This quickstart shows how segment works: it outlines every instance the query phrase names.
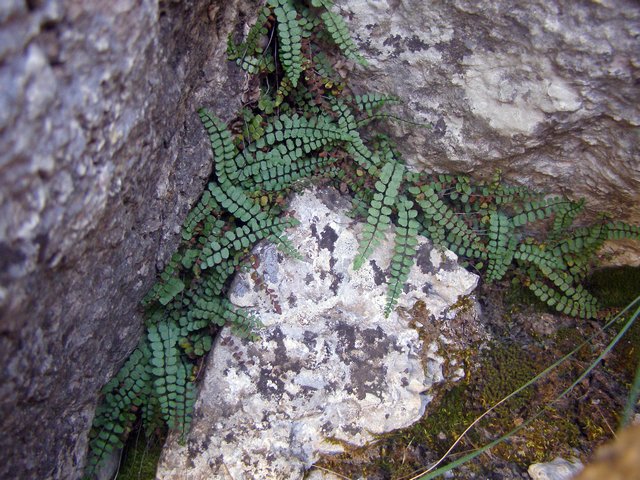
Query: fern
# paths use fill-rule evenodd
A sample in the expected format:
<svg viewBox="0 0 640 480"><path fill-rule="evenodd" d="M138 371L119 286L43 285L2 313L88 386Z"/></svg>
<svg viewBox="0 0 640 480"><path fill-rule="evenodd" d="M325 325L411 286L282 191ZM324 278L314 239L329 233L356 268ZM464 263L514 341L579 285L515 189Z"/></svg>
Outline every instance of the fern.
<svg viewBox="0 0 640 480"><path fill-rule="evenodd" d="M355 271L361 268L365 261L371 254L380 241L391 222L390 216L392 212L391 207L395 204L402 181L404 170L404 166L390 158L381 169L379 179L375 184L376 193L373 195L373 199L368 210L368 217L364 226L362 236L357 254L354 260L353 267Z"/></svg>
<svg viewBox="0 0 640 480"><path fill-rule="evenodd" d="M143 341L128 359L115 377L103 387L102 392L104 396L104 402L97 408L91 434L89 457L87 463L87 476L91 477L97 473L111 452L124 446L123 441L132 427L135 417L135 409L146 402L150 392L150 382L151 378L148 365L150 355L148 345Z"/></svg>
<svg viewBox="0 0 640 480"><path fill-rule="evenodd" d="M373 92L375 93L369 93L362 95L357 95L354 97L354 101L359 111L367 113L368 115L372 115L385 105L392 103L398 103L400 102L398 98L391 95L382 94Z"/></svg>
<svg viewBox="0 0 640 480"><path fill-rule="evenodd" d="M427 235L438 245L447 246L460 255L477 259L486 258L486 249L477 234L466 225L458 216L455 211L448 207L438 195L433 184L428 184L421 187L412 187L408 190L414 197L421 210L423 226L426 230Z"/></svg>
<svg viewBox="0 0 640 480"><path fill-rule="evenodd" d="M236 172L228 176L229 180L241 182L244 187L253 189L261 184L268 182L278 177L278 168L287 169L286 173L297 172L304 172L305 168L310 166L307 156L317 151L351 139L351 135L345 132L326 115L320 115L309 120L297 115L288 116L283 114L276 118L265 127L265 134L257 141L249 146L235 159L234 163L238 168ZM269 148L268 152L264 152L264 148Z"/></svg>
<svg viewBox="0 0 640 480"><path fill-rule="evenodd" d="M640 239L640 228L619 222L602 222L591 227L571 228L583 204L545 195L523 187L504 185L499 170L489 182L475 183L465 175L416 173L407 171L396 148L387 136L362 134L361 128L377 119L397 119L382 109L398 100L394 97L376 93L341 98L345 85L323 49L327 42L336 44L346 57L364 63L331 0L271 0L259 10L256 21L241 44L228 37L228 58L251 74L260 74L260 97L242 109L240 121L226 124L204 109L198 110L212 148L214 166L209 185L184 222L181 244L144 300L146 335L115 377L103 388L103 403L97 410L91 437L87 472L91 477L112 450L120 447L139 416L147 433L165 424L184 435L189 430L195 397L196 362L210 350L216 330L225 325L242 338L255 339L261 325L256 315L232 305L224 296L235 272L247 267L249 250L259 241L267 239L288 255L300 256L285 234L297 221L281 214L286 193L298 182L318 175L332 180L343 191L353 192L353 214L366 217L353 269L360 268L394 224L394 253L390 264L385 316L395 308L414 261L418 233L425 234L438 246L447 247L485 271L486 281L499 281L513 265L536 296L562 313L591 319L597 312L597 302L580 284L597 249L608 239ZM525 237L524 231L535 221L535 227L549 226L549 234L545 239Z"/></svg>
<svg viewBox="0 0 640 480"><path fill-rule="evenodd" d="M513 259L518 240L513 235L513 230L514 226L509 220L507 216L501 213L494 213L490 216L489 223L489 240L487 244L487 248L488 264L486 274L487 281L491 282L502 279Z"/></svg>
<svg viewBox="0 0 640 480"><path fill-rule="evenodd" d="M159 301L162 305L166 305L171 302L174 298L184 290L185 286L184 282L176 276L179 274L179 267L182 257L178 252L171 257L169 262L160 276L160 280L151 289L143 301L143 305L148 305L155 301Z"/></svg>
<svg viewBox="0 0 640 480"><path fill-rule="evenodd" d="M554 197L545 200L530 202L526 202L516 207L516 214L513 218L513 223L515 227L519 227L525 224L548 218L553 214L559 211L565 212L572 204L564 198L558 197Z"/></svg>
<svg viewBox="0 0 640 480"><path fill-rule="evenodd" d="M312 0L312 5L316 7L322 7L326 9L320 16L329 34L333 41L340 49L346 57L363 65L367 65L366 61L358 52L358 50L349 33L348 28L344 20L340 15L333 13L330 9L334 4L328 0Z"/></svg>
<svg viewBox="0 0 640 480"><path fill-rule="evenodd" d="M255 114L250 110L246 108L242 109L242 113L244 124L243 135L243 139L250 142L260 139L264 134L264 129L262 125L263 119L262 115Z"/></svg>
<svg viewBox="0 0 640 480"><path fill-rule="evenodd" d="M231 34L227 41L227 55L230 60L234 60L239 67L251 74L256 74L263 71L269 72L273 72L275 68L273 61L270 57L264 55L264 48L260 43L260 39L268 34L269 17L271 10L267 7L263 7L258 14L256 22L249 31L247 37L243 43L239 44L234 43Z"/></svg>
<svg viewBox="0 0 640 480"><path fill-rule="evenodd" d="M529 287L538 298L550 306L555 308L558 312L577 317L587 318L591 318L595 317L597 310L596 300L583 290L578 291L571 297L562 294L547 285L543 282L538 280L534 280L529 283Z"/></svg>
<svg viewBox="0 0 640 480"><path fill-rule="evenodd" d="M405 284L408 278L411 268L415 261L415 255L418 243L417 239L419 224L415 219L417 216L417 211L413 209L413 202L402 198L398 202L398 214L395 239L394 253L390 267L390 277L388 284L387 302L384 313L386 318L394 308Z"/></svg>
<svg viewBox="0 0 640 480"><path fill-rule="evenodd" d="M199 225L213 215L213 212L220 208L218 204L208 190L206 190L198 202L189 213L183 225L181 234L183 240L188 241L196 236ZM201 230L203 231L207 230L206 226L203 226Z"/></svg>
<svg viewBox="0 0 640 480"><path fill-rule="evenodd" d="M548 237L548 242L553 242L558 240L564 236L566 232L572 225L577 215L583 210L584 204L584 200L577 202L569 202L562 208L557 211L554 218L551 230Z"/></svg>
<svg viewBox="0 0 640 480"><path fill-rule="evenodd" d="M224 124L217 118L205 109L200 109L198 113L209 136L215 160L215 171L220 183L226 183L229 179L234 177L235 172L238 167L235 161L237 150L232 142L230 133Z"/></svg>
<svg viewBox="0 0 640 480"><path fill-rule="evenodd" d="M278 27L277 32L280 44L280 51L279 56L288 78L292 86L296 87L301 74L303 70L302 41L303 29L297 19L298 14L291 0L269 0L269 5L273 7L273 11L278 22Z"/></svg>

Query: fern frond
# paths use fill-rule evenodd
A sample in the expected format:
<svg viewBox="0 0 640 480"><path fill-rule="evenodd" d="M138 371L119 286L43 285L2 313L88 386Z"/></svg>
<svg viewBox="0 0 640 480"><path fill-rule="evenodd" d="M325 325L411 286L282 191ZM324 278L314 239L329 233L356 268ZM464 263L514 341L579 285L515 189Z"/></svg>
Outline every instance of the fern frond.
<svg viewBox="0 0 640 480"><path fill-rule="evenodd" d="M415 262L415 256L417 249L418 242L417 238L419 225L415 219L417 216L417 211L413 209L413 202L405 199L400 199L397 204L398 210L397 226L395 230L394 251L390 267L390 277L388 281L387 300L384 314L386 318L394 308L408 278L412 266Z"/></svg>
<svg viewBox="0 0 640 480"><path fill-rule="evenodd" d="M563 237L572 225L576 217L584 208L584 198L578 202L569 202L562 208L556 211L552 226L549 233L547 240L548 243L554 243Z"/></svg>
<svg viewBox="0 0 640 480"><path fill-rule="evenodd" d="M589 263L592 259L593 255L604 243L608 236L608 227L604 224L598 224L590 227L577 228L562 240L558 242L552 250L555 255L561 257L569 268L570 273L577 278L584 277L588 270Z"/></svg>
<svg viewBox="0 0 640 480"><path fill-rule="evenodd" d="M153 382L153 393L158 400L163 417L166 422L174 422L173 413L176 408L176 401L178 393L178 382L180 356L178 351L179 327L172 322L167 322L148 327L147 337L149 341L152 356L150 362L152 366Z"/></svg>
<svg viewBox="0 0 640 480"><path fill-rule="evenodd" d="M361 95L357 95L353 98L357 111L372 115L384 106L388 104L395 104L400 103L400 99L392 95L389 95L374 92Z"/></svg>
<svg viewBox="0 0 640 480"><path fill-rule="evenodd" d="M521 243L518 248L514 253L514 259L523 262L531 263L541 269L558 270L567 270L567 267L562 258L555 255L551 252L543 249L538 245Z"/></svg>
<svg viewBox="0 0 640 480"><path fill-rule="evenodd" d="M368 217L364 226L362 236L357 254L354 260L353 269L358 270L380 242L391 221L390 216L392 212L391 207L395 204L403 178L404 170L404 165L392 160L384 164L380 172L379 179L375 184L376 193L373 195L373 199L368 210Z"/></svg>
<svg viewBox="0 0 640 480"><path fill-rule="evenodd" d="M560 312L571 316L585 318L594 318L597 312L597 301L587 293L582 291L577 296L572 298L559 292L539 280L535 280L530 282L528 286L539 299Z"/></svg>
<svg viewBox="0 0 640 480"><path fill-rule="evenodd" d="M507 216L499 212L495 212L490 216L489 223L489 241L487 245L487 259L488 263L486 273L486 278L488 282L500 280L505 274L509 266L512 262L517 245L517 241L513 234L513 225L509 220Z"/></svg>
<svg viewBox="0 0 640 480"><path fill-rule="evenodd" d="M560 197L554 197L552 198L543 199L539 201L527 202L517 205L515 209L516 214L512 220L515 227L519 227L525 224L548 218L553 214L557 212L564 211L571 207L572 203L564 198Z"/></svg>
<svg viewBox="0 0 640 480"><path fill-rule="evenodd" d="M636 225L632 225L622 222L611 222L606 225L607 235L607 239L612 240L628 239L635 240L640 240L640 226Z"/></svg>
<svg viewBox="0 0 640 480"><path fill-rule="evenodd" d="M189 213L186 218L182 228L182 236L183 240L188 241L195 237L198 225L211 215L214 211L219 210L219 206L208 190L205 190L198 202Z"/></svg>
<svg viewBox="0 0 640 480"><path fill-rule="evenodd" d="M236 218L243 222L247 222L252 219L257 218L261 219L266 218L266 214L261 210L259 205L249 198L242 189L230 184L220 185L211 181L208 187L213 196L223 209L224 209Z"/></svg>
<svg viewBox="0 0 640 480"><path fill-rule="evenodd" d="M278 24L277 32L279 40L280 51L279 57L289 80L294 88L298 85L299 78L303 70L302 41L303 29L297 19L298 14L291 0L269 0L269 5L273 7L273 13L275 14Z"/></svg>
<svg viewBox="0 0 640 480"><path fill-rule="evenodd" d="M188 379L192 367L182 359L178 358L174 375L167 377L174 383L166 388L171 390L167 396L169 400L168 409L166 416L167 426L171 429L180 432L182 440L188 431L191 423L191 416L196 397L194 383ZM160 405L162 411L162 397L160 397Z"/></svg>
<svg viewBox="0 0 640 480"><path fill-rule="evenodd" d="M462 256L480 259L486 258L485 248L476 233L472 230L460 219L456 213L441 200L436 192L433 184L428 184L420 187L412 187L407 190L414 198L422 213L422 222L428 236L435 244L450 248L457 254ZM443 243L444 238L449 243Z"/></svg>
<svg viewBox="0 0 640 480"><path fill-rule="evenodd" d="M88 461L87 466L87 476L90 477L97 473L105 460L113 450L123 448L123 442L136 419L134 410L146 402L149 395L151 378L148 370L149 350L144 340L129 357L116 376L102 388L102 392L104 396L103 402L96 410L92 428Z"/></svg>
<svg viewBox="0 0 640 480"><path fill-rule="evenodd" d="M321 174L327 170L328 166L337 160L330 156L323 157L305 157L299 160L294 165L281 165L275 166L261 173L260 177L255 180L255 186L265 191L281 191L290 188L292 184L304 178L310 177L316 174Z"/></svg>
<svg viewBox="0 0 640 480"><path fill-rule="evenodd" d="M209 136L214 156L214 166L216 174L220 183L224 183L228 181L228 175L232 176L237 167L234 160L238 151L232 141L231 135L224 123L205 109L200 109L198 112L202 122Z"/></svg>
<svg viewBox="0 0 640 480"><path fill-rule="evenodd" d="M184 290L185 286L184 282L178 276L180 273L180 264L182 260L182 254L175 253L170 260L161 274L159 280L151 289L145 297L143 301L143 305L147 306L157 301L163 305L167 305L179 294Z"/></svg>
<svg viewBox="0 0 640 480"><path fill-rule="evenodd" d="M527 202L540 200L545 196L541 193L523 186L508 185L501 182L498 182L483 188L482 194L490 198L498 205L512 205L521 202Z"/></svg>
<svg viewBox="0 0 640 480"><path fill-rule="evenodd" d="M325 27L333 41L340 49L346 57L359 63L362 65L366 66L367 64L366 60L359 54L358 49L352 39L347 26L342 16L334 13L325 6L328 9L320 15ZM321 2L327 4L330 2Z"/></svg>
<svg viewBox="0 0 640 480"><path fill-rule="evenodd" d="M247 147L236 160L236 164L239 168L237 174L230 178L243 183L246 188L258 188L260 184L267 182L273 178L270 172L277 168L286 166L295 171L299 170L305 162L304 158L308 155L329 146L346 141L351 140L351 135L335 124L328 115L319 115L309 120L297 115L280 115L265 127L265 135L253 144ZM270 149L266 153L262 150L266 148Z"/></svg>
<svg viewBox="0 0 640 480"><path fill-rule="evenodd" d="M157 429L162 427L164 423L158 400L155 396L149 395L146 402L142 404L142 422L143 428L147 435L148 436L152 435Z"/></svg>

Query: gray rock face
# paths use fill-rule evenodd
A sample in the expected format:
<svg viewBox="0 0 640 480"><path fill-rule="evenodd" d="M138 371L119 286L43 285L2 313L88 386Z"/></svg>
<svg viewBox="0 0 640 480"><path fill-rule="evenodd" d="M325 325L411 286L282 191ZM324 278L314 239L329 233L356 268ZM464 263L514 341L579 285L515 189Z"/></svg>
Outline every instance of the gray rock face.
<svg viewBox="0 0 640 480"><path fill-rule="evenodd" d="M195 110L205 104L224 117L237 109L243 78L236 67L225 62L226 36L231 28L242 28L244 18L254 10L253 2L236 0L217 4L201 1L28 1L2 0L0 7L0 216L0 430L0 478L78 478L85 452L87 436L99 390L135 346L142 324L135 307L152 282L156 271L175 247L178 228L209 174L211 153Z"/></svg>
<svg viewBox="0 0 640 480"><path fill-rule="evenodd" d="M357 249L357 238L363 226L344 216L344 200L329 191L322 194L306 193L294 199L290 208L302 223L288 234L303 260L283 256L272 244L262 243L253 250L259 264L257 272L238 274L229 297L235 304L258 312L265 327L261 340L253 343L237 339L225 328L210 354L196 406L194 424L184 447L172 437L165 447L158 473L160 479L260 478L299 479L320 454L343 451L332 439L360 446L382 433L407 426L420 419L435 384L443 381L443 358L437 354L438 342L424 346L407 315L394 312L386 319L383 314L386 297L386 278L393 246L391 234L358 272L351 268ZM478 278L458 266L452 252L440 253L421 237L418 265L414 266L399 305L406 310L420 299L435 317L442 315L461 295L467 295L475 288Z"/></svg>
<svg viewBox="0 0 640 480"><path fill-rule="evenodd" d="M407 103L400 116L434 125L431 130L400 124L390 127L409 163L419 169L460 172L488 177L499 167L507 178L552 192L587 198L591 214L607 211L629 221L640 222L640 103L640 51L637 40L640 29L640 3L629 0L607 0L595 2L568 2L549 0L454 0L448 1L402 0L342 0L337 2L371 67L350 78L358 90L394 93Z"/></svg>

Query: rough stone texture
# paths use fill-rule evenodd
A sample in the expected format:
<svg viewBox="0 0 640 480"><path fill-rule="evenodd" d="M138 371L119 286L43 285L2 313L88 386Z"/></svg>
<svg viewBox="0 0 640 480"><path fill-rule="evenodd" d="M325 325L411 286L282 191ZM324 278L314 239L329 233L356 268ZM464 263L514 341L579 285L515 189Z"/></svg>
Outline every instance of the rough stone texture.
<svg viewBox="0 0 640 480"><path fill-rule="evenodd" d="M242 28L244 18L254 10L252 0L220 2L197 1L169 2L150 0L29 1L3 0L0 7L0 280L0 478L77 479L84 458L87 435L99 389L135 346L142 324L135 307L152 282L157 268L177 244L177 229L202 187L210 168L211 153L195 110L205 104L224 117L237 110L243 78L236 67L225 62L226 37L230 28Z"/></svg>
<svg viewBox="0 0 640 480"><path fill-rule="evenodd" d="M583 464L578 460L571 462L559 457L550 462L534 464L528 468L528 472L533 480L570 480L584 468Z"/></svg>
<svg viewBox="0 0 640 480"><path fill-rule="evenodd" d="M419 169L461 172L488 177L499 167L507 178L549 191L587 198L591 214L607 211L624 220L640 223L640 95L640 3L629 0L577 1L539 0L454 0L448 1L402 0L342 0L337 3L371 66L350 78L356 90L394 93L407 103L400 116L433 125L432 130L401 124L391 127L408 162Z"/></svg>
<svg viewBox="0 0 640 480"><path fill-rule="evenodd" d="M159 479L261 478L300 479L319 454L343 451L340 445L326 441L331 438L360 446L373 439L373 435L410 425L421 417L434 385L443 381L443 359L437 352L439 342L423 345L408 316L394 312L385 320L386 277L393 246L391 234L362 268L355 273L351 267L357 248L357 238L362 228L344 215L345 203L333 190L318 194L308 192L294 199L290 208L302 223L288 235L304 259L298 260L281 255L272 244L262 243L253 250L260 263L257 274L243 273L236 278L229 297L235 304L257 311L266 327L259 342L242 341L224 329L211 353L195 410L195 420L185 446L179 446L174 437L165 446L158 473ZM419 263L414 267L399 305L406 309L421 300L430 313L438 318L461 296L469 294L475 287L478 278L458 266L454 254L435 251L425 238L420 239ZM421 350L427 360L423 366Z"/></svg>

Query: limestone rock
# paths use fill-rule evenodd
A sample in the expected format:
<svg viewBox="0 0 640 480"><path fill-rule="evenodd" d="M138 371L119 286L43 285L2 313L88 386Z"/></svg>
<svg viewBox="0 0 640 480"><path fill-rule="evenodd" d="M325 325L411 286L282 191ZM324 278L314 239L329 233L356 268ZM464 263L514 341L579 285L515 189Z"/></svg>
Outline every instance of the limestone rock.
<svg viewBox="0 0 640 480"><path fill-rule="evenodd" d="M28 1L2 0L0 7L0 236L0 431L0 478L79 478L98 391L119 367L138 340L142 322L135 308L154 279L156 270L174 250L183 219L200 192L211 168L211 151L195 110L205 104L221 115L229 115L239 106L243 77L235 65L226 63L226 36L231 29L240 28L256 7L252 0L233 0L215 5L202 1L117 0L112 2L56 0Z"/></svg>
<svg viewBox="0 0 640 480"><path fill-rule="evenodd" d="M360 446L382 433L407 426L420 419L434 386L443 380L442 359L437 352L437 343L424 346L406 316L394 311L387 319L382 316L386 299L386 279L393 243L391 234L359 271L353 271L352 263L357 250L357 238L363 226L344 216L344 200L333 191L321 193L308 192L293 199L290 209L302 223L288 234L303 260L283 256L272 244L261 243L253 251L259 263L258 272L238 274L229 296L235 304L257 312L265 326L261 340L253 343L237 339L225 328L210 353L196 406L194 422L185 446L179 446L176 437L171 437L164 450L158 473L160 479L262 478L299 479L320 454L343 451L338 441ZM406 309L420 299L434 316L439 316L462 295L467 295L476 287L477 277L458 266L454 254L437 252L424 237L420 239L419 263L413 268L399 306ZM422 364L421 352L425 352L427 368Z"/></svg>
<svg viewBox="0 0 640 480"><path fill-rule="evenodd" d="M550 462L534 464L528 468L528 472L533 480L570 480L583 469L583 464L577 460L572 462L559 457Z"/></svg>
<svg viewBox="0 0 640 480"><path fill-rule="evenodd" d="M357 93L371 91L395 94L407 103L399 114L414 121L432 123L432 130L399 123L390 126L408 162L418 169L467 173L486 178L500 167L507 178L548 191L587 198L587 207L593 215L604 211L631 222L640 222L640 103L640 50L636 44L640 28L640 3L630 0L607 0L595 2L567 2L556 0L454 0L450 1L400 0L341 0L336 2L371 67L349 78Z"/></svg>

